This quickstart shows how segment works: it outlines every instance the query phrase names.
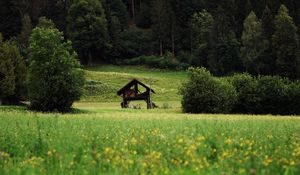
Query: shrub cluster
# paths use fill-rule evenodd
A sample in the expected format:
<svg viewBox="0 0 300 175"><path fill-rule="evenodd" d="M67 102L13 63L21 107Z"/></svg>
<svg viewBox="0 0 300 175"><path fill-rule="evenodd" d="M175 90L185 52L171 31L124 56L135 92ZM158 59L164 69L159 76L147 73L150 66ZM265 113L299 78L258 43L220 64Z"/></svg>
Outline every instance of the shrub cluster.
<svg viewBox="0 0 300 175"><path fill-rule="evenodd" d="M180 63L179 61L172 57L168 56L158 57L160 56L141 56L135 58L124 60L119 61L118 63L124 65L143 65L152 68L166 69L175 70L180 70L187 69L189 65L185 63Z"/></svg>
<svg viewBox="0 0 300 175"><path fill-rule="evenodd" d="M214 77L204 68L191 68L189 71L189 81L182 86L181 93L183 96L182 104L184 112L195 113L236 113L259 114L267 114L296 115L300 114L300 81L292 82L286 78L282 78L278 76L265 76L253 77L248 74L238 74L225 78L218 78Z"/></svg>
<svg viewBox="0 0 300 175"><path fill-rule="evenodd" d="M180 92L183 96L182 105L184 112L191 113L226 113L230 112L237 99L237 94L233 86L225 79L219 79L212 76L211 73L204 68L190 68L188 71L190 77L189 81L184 84L183 85Z"/></svg>

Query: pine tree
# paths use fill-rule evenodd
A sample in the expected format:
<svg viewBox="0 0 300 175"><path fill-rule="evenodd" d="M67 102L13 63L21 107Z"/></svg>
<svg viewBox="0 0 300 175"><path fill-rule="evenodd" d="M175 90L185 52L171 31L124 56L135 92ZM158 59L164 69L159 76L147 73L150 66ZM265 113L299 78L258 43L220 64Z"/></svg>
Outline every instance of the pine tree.
<svg viewBox="0 0 300 175"><path fill-rule="evenodd" d="M153 24L152 29L154 34L154 38L158 41L159 45L159 52L161 56L163 55L165 50L167 50L172 47L174 52L174 40L173 40L175 27L175 21L174 14L168 0L154 0L153 5L152 16L152 20Z"/></svg>
<svg viewBox="0 0 300 175"><path fill-rule="evenodd" d="M0 98L8 103L12 102L13 103L24 97L25 92L24 91L25 87L25 83L26 67L24 60L21 55L17 47L15 42L11 41L6 41L4 42L1 33L0 36L0 72L4 75L4 79L0 80Z"/></svg>
<svg viewBox="0 0 300 175"><path fill-rule="evenodd" d="M69 10L68 19L68 35L72 42L74 47L79 54L82 62L86 64L91 64L93 57L96 58L96 54L101 56L97 56L97 58L103 58L105 55L105 49L110 46L109 42L109 38L107 30L107 22L103 7L101 3L97 0L75 0L72 4Z"/></svg>
<svg viewBox="0 0 300 175"><path fill-rule="evenodd" d="M275 27L275 31L272 37L272 43L276 60L276 73L280 75L295 79L300 77L299 74L299 65L300 61L299 54L299 38L297 32L297 28L294 23L292 17L289 16L288 10L283 4L279 10L277 15L276 15L274 23Z"/></svg>
<svg viewBox="0 0 300 175"><path fill-rule="evenodd" d="M212 32L214 21L213 17L210 13L205 10L201 11L203 12L196 13L192 16L191 23L191 53L199 57L199 61L197 65L198 66L203 66L207 67L208 55L211 48L212 36Z"/></svg>
<svg viewBox="0 0 300 175"><path fill-rule="evenodd" d="M267 42L263 37L263 31L261 22L259 20L253 10L245 20L244 23L244 30L242 36L242 45L243 45L241 49L241 58L243 61L244 66L247 72L251 73L260 74L259 69L261 60L260 60L262 55L266 48Z"/></svg>
<svg viewBox="0 0 300 175"><path fill-rule="evenodd" d="M21 29L21 19L22 17L18 10L15 7L13 1L9 0L1 0L0 3L0 33L1 31L4 39L8 39L19 34Z"/></svg>

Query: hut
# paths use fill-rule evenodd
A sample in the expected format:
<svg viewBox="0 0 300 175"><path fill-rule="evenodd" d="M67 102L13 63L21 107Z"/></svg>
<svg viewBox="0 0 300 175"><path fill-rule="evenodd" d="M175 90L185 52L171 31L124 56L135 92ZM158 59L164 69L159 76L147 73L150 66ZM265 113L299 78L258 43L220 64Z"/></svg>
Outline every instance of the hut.
<svg viewBox="0 0 300 175"><path fill-rule="evenodd" d="M133 79L127 84L117 92L117 95L122 97L123 101L121 103L121 107L124 108L128 108L131 101L143 100L146 101L147 105L147 109L151 109L155 107L155 106L151 99L151 93L155 94L155 91L143 83L136 79ZM141 91L143 89L146 91Z"/></svg>

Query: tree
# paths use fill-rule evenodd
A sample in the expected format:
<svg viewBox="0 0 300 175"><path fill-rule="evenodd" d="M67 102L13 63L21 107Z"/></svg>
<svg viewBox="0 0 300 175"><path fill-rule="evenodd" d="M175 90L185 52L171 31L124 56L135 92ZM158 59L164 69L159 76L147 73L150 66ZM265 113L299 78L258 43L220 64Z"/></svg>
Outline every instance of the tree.
<svg viewBox="0 0 300 175"><path fill-rule="evenodd" d="M289 16L288 10L283 4L279 10L277 15L276 15L274 23L275 27L275 31L272 37L272 43L275 55L276 61L276 73L282 76L285 76L294 79L300 77L299 72L299 66L300 62L299 53L299 38L297 32L297 28L294 23L292 17Z"/></svg>
<svg viewBox="0 0 300 175"><path fill-rule="evenodd" d="M83 72L80 68L80 65L78 61L76 52L72 49L72 45L70 41L64 41L63 33L59 32L57 29L45 28L40 28L38 27L34 29L30 38L30 62L27 80L28 80L28 95L31 102L31 108L35 110L44 111L51 111L68 112L75 100L79 100L84 82L84 77Z"/></svg>
<svg viewBox="0 0 300 175"><path fill-rule="evenodd" d="M248 73L252 73L259 74L260 60L261 57L266 48L267 42L263 37L263 31L261 22L259 20L253 10L245 20L244 23L244 29L241 40L242 39L241 58L242 60L245 68Z"/></svg>
<svg viewBox="0 0 300 175"><path fill-rule="evenodd" d="M4 100L4 103L16 103L18 100L23 98L25 94L25 84L26 66L24 60L21 55L15 43L11 41L8 41L4 42L1 33L0 36L0 72L4 75L4 79L0 80L0 99Z"/></svg>
<svg viewBox="0 0 300 175"><path fill-rule="evenodd" d="M41 16L38 20L38 22L37 27L44 28L49 28L53 29L56 28L56 27L52 20L51 19L47 19L47 18L43 16L42 18Z"/></svg>
<svg viewBox="0 0 300 175"><path fill-rule="evenodd" d="M121 0L102 0L103 4L107 21L108 33L109 35L112 48L110 50L109 56L114 59L120 57L121 47L121 33L128 28L128 15L126 10L126 6L124 4Z"/></svg>
<svg viewBox="0 0 300 175"><path fill-rule="evenodd" d="M220 41L214 45L213 49L210 54L209 57L208 63L210 71L217 75L226 75L231 74L237 72L241 72L243 69L243 65L240 56L240 43L234 38L229 38Z"/></svg>
<svg viewBox="0 0 300 175"><path fill-rule="evenodd" d="M170 3L169 5L168 0L154 0L153 4L152 19L153 24L152 29L154 34L154 38L156 38L159 44L159 52L161 56L164 54L164 50L168 48L168 46L172 44L170 41L172 36L171 36L173 32L173 27L174 21L172 9L170 7Z"/></svg>
<svg viewBox="0 0 300 175"><path fill-rule="evenodd" d="M68 17L68 28L67 26L68 35L72 42L75 49L79 54L82 62L86 64L91 64L93 60L92 59L99 55L104 58L106 48L110 47L109 42L109 37L107 31L107 22L102 4L97 0L74 0L69 10Z"/></svg>
<svg viewBox="0 0 300 175"><path fill-rule="evenodd" d="M272 12L268 6L266 6L263 12L261 21L263 30L263 37L266 42L266 47L264 52L262 55L260 60L261 60L259 68L259 72L262 74L267 75L274 74L275 70L275 63L274 56L273 52L271 39L274 32L274 18Z"/></svg>
<svg viewBox="0 0 300 175"><path fill-rule="evenodd" d="M209 52L211 48L212 36L212 32L213 28L214 20L211 14L205 10L202 11L198 13L196 13L192 16L191 23L191 53L196 55L201 58L199 58L199 64L196 66L203 66L207 67L208 65L207 64Z"/></svg>
<svg viewBox="0 0 300 175"><path fill-rule="evenodd" d="M21 29L21 15L17 9L15 9L14 4L11 0L1 0L0 3L0 32L2 32L3 36L4 39L8 39L14 36L17 36L19 33Z"/></svg>

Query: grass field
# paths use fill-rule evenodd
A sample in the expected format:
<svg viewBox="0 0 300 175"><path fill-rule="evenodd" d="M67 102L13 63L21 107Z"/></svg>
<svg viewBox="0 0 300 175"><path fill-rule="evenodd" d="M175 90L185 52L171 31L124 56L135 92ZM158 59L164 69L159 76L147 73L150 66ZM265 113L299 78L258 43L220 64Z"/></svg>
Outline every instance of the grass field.
<svg viewBox="0 0 300 175"><path fill-rule="evenodd" d="M144 68L132 69L128 67L120 68L112 66L106 66L99 68L91 68L86 71L89 79L101 81L111 87L117 89L127 82L130 78L138 76L145 80L151 78L157 81L153 84L154 89L158 92L155 98L156 102L161 105L167 103L170 108L149 110L119 109L119 98L112 93L105 98L96 96L92 97L86 96L83 101L77 102L73 107L77 109L73 114L43 113L32 112L20 107L0 107L0 174L6 175L17 174L165 174L263 174L290 174L296 175L300 174L300 118L291 116L273 116L267 115L261 116L239 115L203 115L181 114L180 99L177 88L187 75L183 72L161 72Z"/></svg>
<svg viewBox="0 0 300 175"><path fill-rule="evenodd" d="M165 102L180 101L180 97L178 93L178 90L182 82L186 80L187 74L182 71L177 72L171 71L160 71L152 69L147 69L143 67L135 67L125 66L121 67L111 66L101 66L103 67L89 68L86 71L86 76L88 80L100 81L105 88L99 93L92 94L88 96L83 97L82 101L92 101L113 102L120 101L120 98L116 94L116 92L134 78L137 78L149 86L152 81L151 85L157 94L153 96L154 101Z"/></svg>

